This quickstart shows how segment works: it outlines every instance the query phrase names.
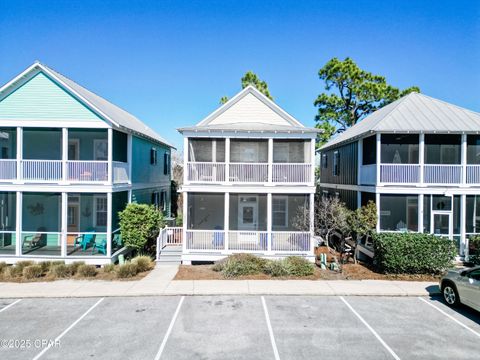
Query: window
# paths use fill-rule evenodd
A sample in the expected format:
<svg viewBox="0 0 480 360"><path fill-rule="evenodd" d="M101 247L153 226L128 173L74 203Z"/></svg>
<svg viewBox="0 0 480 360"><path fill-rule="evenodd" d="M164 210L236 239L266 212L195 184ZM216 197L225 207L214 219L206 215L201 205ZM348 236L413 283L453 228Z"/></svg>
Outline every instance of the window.
<svg viewBox="0 0 480 360"><path fill-rule="evenodd" d="M171 168L170 161L170 154L168 153L164 153L164 174L166 175L170 173L170 166Z"/></svg>
<svg viewBox="0 0 480 360"><path fill-rule="evenodd" d="M157 149L155 148L151 148L150 155L150 164L155 165L157 164Z"/></svg>
<svg viewBox="0 0 480 360"><path fill-rule="evenodd" d="M399 231L403 232L408 231L418 231L418 195L399 195L381 194L380 199L380 229L383 230Z"/></svg>
<svg viewBox="0 0 480 360"><path fill-rule="evenodd" d="M340 161L340 154L338 151L334 151L333 160L333 174L334 176L338 176L339 175Z"/></svg>
<svg viewBox="0 0 480 360"><path fill-rule="evenodd" d="M287 222L287 203L288 205L287 197L282 197L276 196L272 198L272 222L273 226L287 227L288 223Z"/></svg>
<svg viewBox="0 0 480 360"><path fill-rule="evenodd" d="M152 193L152 198L151 202L158 210L160 206L160 200L159 193L160 192L156 191Z"/></svg>
<svg viewBox="0 0 480 360"><path fill-rule="evenodd" d="M99 197L95 197L95 217L94 221L96 227L102 227L107 226L107 218L108 214L107 207L107 197L105 196L97 196Z"/></svg>
<svg viewBox="0 0 480 360"><path fill-rule="evenodd" d="M160 204L161 208L163 212L166 212L167 208L167 192L164 190L163 189L161 193Z"/></svg>
<svg viewBox="0 0 480 360"><path fill-rule="evenodd" d="M328 158L327 154L322 154L322 168L326 169L328 166Z"/></svg>

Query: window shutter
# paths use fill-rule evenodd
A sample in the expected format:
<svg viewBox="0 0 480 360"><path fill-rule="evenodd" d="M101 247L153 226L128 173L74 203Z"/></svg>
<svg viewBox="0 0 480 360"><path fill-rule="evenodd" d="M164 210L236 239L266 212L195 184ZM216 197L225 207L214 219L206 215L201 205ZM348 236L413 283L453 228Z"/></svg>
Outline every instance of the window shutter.
<svg viewBox="0 0 480 360"><path fill-rule="evenodd" d="M169 153L165 153L164 156L164 174L166 175L170 173L170 155Z"/></svg>
<svg viewBox="0 0 480 360"><path fill-rule="evenodd" d="M152 165L156 165L157 163L157 150L154 148L152 148L151 151L150 162Z"/></svg>

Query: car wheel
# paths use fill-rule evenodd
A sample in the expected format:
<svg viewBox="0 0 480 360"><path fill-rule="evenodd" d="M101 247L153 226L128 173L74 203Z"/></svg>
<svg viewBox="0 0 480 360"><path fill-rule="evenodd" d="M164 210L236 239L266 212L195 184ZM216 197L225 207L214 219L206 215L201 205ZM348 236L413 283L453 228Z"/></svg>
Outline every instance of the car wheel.
<svg viewBox="0 0 480 360"><path fill-rule="evenodd" d="M459 305L460 301L458 293L455 286L452 284L448 283L443 286L443 296L448 305L452 306L456 306Z"/></svg>

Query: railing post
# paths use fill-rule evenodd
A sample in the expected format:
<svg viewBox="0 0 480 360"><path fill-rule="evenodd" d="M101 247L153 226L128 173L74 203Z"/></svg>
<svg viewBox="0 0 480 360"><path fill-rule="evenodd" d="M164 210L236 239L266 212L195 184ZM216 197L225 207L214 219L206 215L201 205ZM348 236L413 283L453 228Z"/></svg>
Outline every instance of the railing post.
<svg viewBox="0 0 480 360"><path fill-rule="evenodd" d="M462 167L461 182L462 185L466 185L467 181L466 182L467 174L467 136L465 133L461 135L461 163Z"/></svg>
<svg viewBox="0 0 480 360"><path fill-rule="evenodd" d="M68 128L62 128L62 178L63 182L66 182L68 178L67 174L68 168L67 170L68 152Z"/></svg>
<svg viewBox="0 0 480 360"><path fill-rule="evenodd" d="M380 185L381 179L381 173L380 175L381 167L381 135L382 134L378 133L376 135L376 186Z"/></svg>
<svg viewBox="0 0 480 360"><path fill-rule="evenodd" d="M22 168L23 148L23 128L21 127L17 127L17 137L16 158L16 167L17 165L16 172L16 177L17 181L22 179Z"/></svg>
<svg viewBox="0 0 480 360"><path fill-rule="evenodd" d="M425 135L424 133L420 133L419 138L419 183L422 187L424 183L424 176L425 168L424 164L425 152Z"/></svg>
<svg viewBox="0 0 480 360"><path fill-rule="evenodd" d="M229 209L230 197L230 193L226 192L225 194L224 203L224 241L225 251L228 252L229 250Z"/></svg>
<svg viewBox="0 0 480 360"><path fill-rule="evenodd" d="M227 184L230 180L230 139L228 136L225 140L225 181Z"/></svg>
<svg viewBox="0 0 480 360"><path fill-rule="evenodd" d="M269 138L268 141L268 170L267 168L268 174L268 183L271 184L272 184L273 178L272 180L273 168L273 138Z"/></svg>
<svg viewBox="0 0 480 360"><path fill-rule="evenodd" d="M267 253L272 253L272 243L273 239L272 226L272 193L268 193L267 196Z"/></svg>
<svg viewBox="0 0 480 360"><path fill-rule="evenodd" d="M114 179L113 178L113 129L108 127L107 131L108 141L107 139L108 150L108 154L107 159L108 157L108 180L107 178L108 184L113 184ZM108 241L107 244L109 243Z"/></svg>

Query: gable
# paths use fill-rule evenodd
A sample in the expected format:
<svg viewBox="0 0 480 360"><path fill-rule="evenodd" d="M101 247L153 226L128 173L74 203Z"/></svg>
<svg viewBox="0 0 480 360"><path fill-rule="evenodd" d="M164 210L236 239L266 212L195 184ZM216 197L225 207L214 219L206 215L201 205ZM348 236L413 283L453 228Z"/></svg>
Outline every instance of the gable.
<svg viewBox="0 0 480 360"><path fill-rule="evenodd" d="M267 105L254 95L252 93L248 93L231 106L209 121L207 125L227 125L239 123L264 123L272 125L288 126L292 126L291 122L288 121L277 112Z"/></svg>
<svg viewBox="0 0 480 360"><path fill-rule="evenodd" d="M0 101L0 119L39 120L85 121L96 122L104 122L97 115L63 89L42 72L38 72L37 74L10 94Z"/></svg>

